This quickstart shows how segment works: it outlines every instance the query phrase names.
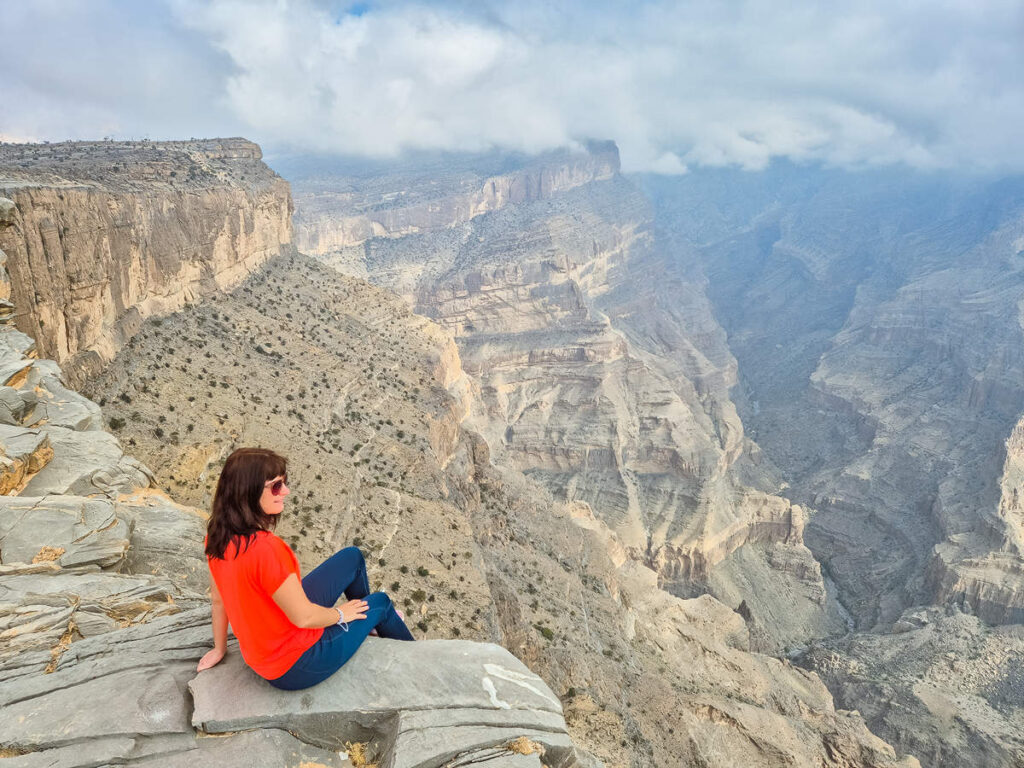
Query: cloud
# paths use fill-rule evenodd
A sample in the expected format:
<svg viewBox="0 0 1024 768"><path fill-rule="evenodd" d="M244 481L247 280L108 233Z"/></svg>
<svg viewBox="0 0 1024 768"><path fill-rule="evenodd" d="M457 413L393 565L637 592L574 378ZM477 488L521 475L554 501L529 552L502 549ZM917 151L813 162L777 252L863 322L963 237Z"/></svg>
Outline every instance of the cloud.
<svg viewBox="0 0 1024 768"><path fill-rule="evenodd" d="M734 165L757 170L778 157L850 167L893 164L1015 171L1024 169L1024 151L1017 135L1024 116L1024 49L1017 43L1024 28L1024 12L1016 0L852 3L715 2L554 5L540 1L412 4L399 2L333 3L310 0L176 0L143 4L106 0L89 5L51 0L7 8L7 38L16 42L0 52L6 87L0 133L52 138L121 135L160 137L243 133L269 148L381 157L412 149L471 151L500 147L532 152L596 137L618 141L626 169L676 173L698 165Z"/></svg>

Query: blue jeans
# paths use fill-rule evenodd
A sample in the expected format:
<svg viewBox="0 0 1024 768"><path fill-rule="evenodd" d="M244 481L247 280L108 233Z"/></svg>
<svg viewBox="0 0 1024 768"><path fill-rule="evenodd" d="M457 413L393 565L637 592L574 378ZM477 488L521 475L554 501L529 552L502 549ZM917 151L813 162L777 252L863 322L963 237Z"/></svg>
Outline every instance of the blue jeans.
<svg viewBox="0 0 1024 768"><path fill-rule="evenodd" d="M366 618L353 620L345 626L329 625L315 644L305 651L285 674L268 682L275 687L286 690L295 690L310 687L324 680L336 671L351 657L373 629L377 629L380 637L401 640L414 640L413 636L396 612L388 595L382 592L370 593L364 557L358 547L347 547L334 554L302 579L302 586L307 596L313 603L332 608L343 592L348 599L364 599L368 604Z"/></svg>

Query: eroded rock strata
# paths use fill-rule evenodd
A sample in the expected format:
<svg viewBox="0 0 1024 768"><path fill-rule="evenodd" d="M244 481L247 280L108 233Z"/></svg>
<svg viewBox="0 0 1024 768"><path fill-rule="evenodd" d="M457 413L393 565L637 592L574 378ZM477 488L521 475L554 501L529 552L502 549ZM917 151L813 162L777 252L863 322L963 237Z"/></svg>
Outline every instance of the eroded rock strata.
<svg viewBox="0 0 1024 768"><path fill-rule="evenodd" d="M1008 437L1024 411L1024 336L1019 305L1024 291L1024 197L1019 179L992 180L879 172L859 174L803 170L782 166L757 177L725 172L670 183L651 180L661 220L681 249L689 246L707 276L709 294L741 367L737 400L745 423L790 486L787 496L813 510L805 537L837 585L841 599L861 629L885 628L910 605L956 601L992 622L1020 622L1018 554L1019 520L1006 515L1000 488Z"/></svg>
<svg viewBox="0 0 1024 768"><path fill-rule="evenodd" d="M785 494L811 511L805 537L861 632L808 655L844 706L856 708L899 750L918 755L924 764L1016 766L1020 761L1019 720L1024 700L1011 668L1021 621L1022 569L1019 513L1020 418L1024 407L1024 331L1020 312L1024 285L1024 199L1020 179L959 178L955 176L811 171L781 166L759 175L712 171L686 180L646 180L670 239L693 251L708 280L708 292L739 363L738 409L752 434L789 485ZM1006 629L990 629L964 612Z"/></svg>
<svg viewBox="0 0 1024 768"><path fill-rule="evenodd" d="M759 465L758 448L747 439L729 394L737 369L701 284L659 241L648 201L634 185L616 174L605 153L578 156L573 166L576 183L544 186L538 196L512 200L477 217L459 217L461 190L443 177L433 187L436 207L447 212L444 225L397 231L332 250L319 248L320 259L341 270L365 277L406 297L417 313L431 317L454 336L466 371L479 388L479 400L469 420L485 439L496 463L525 473L561 499L587 504L618 535L627 557L654 569L669 588L686 597L709 589L735 606L745 603L763 648L776 650L842 627L828 601L817 563L803 545L804 510L777 495L778 483ZM378 206L401 206L405 189L419 178L411 172L378 178L370 188L379 198ZM336 199L334 217L343 222L359 207L360 177L338 177L335 186L352 192ZM300 208L329 183L322 175L295 181ZM547 163L552 177L564 177L564 154L538 159L523 172ZM736 559L745 557L768 578L749 578Z"/></svg>
<svg viewBox="0 0 1024 768"><path fill-rule="evenodd" d="M77 384L108 361L147 317L175 311L197 297L232 287L291 240L291 203L287 184L262 162L260 147L242 139L176 142L77 142L43 145L0 144L0 194L12 200L11 226L0 232L0 247L6 252L16 326L37 341L41 355L59 361L70 381Z"/></svg>

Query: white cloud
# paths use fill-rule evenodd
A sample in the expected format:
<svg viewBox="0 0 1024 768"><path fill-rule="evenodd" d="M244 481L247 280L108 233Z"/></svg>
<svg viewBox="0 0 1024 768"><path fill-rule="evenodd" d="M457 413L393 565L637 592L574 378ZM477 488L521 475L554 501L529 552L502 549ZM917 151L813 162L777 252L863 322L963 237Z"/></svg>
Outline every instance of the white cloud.
<svg viewBox="0 0 1024 768"><path fill-rule="evenodd" d="M675 173L704 164L761 168L777 157L847 166L890 164L1022 170L1024 159L1017 128L1024 120L1023 10L1018 2L861 2L848 9L825 3L786 4L764 1L615 4L592 3L558 8L543 2L452 4L374 3L349 14L344 4L298 0L167 0L166 5L107 2L89 5L51 0L6 9L9 45L0 54L8 89L0 132L14 135L94 137L108 133L157 137L243 133L267 146L385 157L409 149L483 150L493 146L535 151L592 137L616 139L626 168Z"/></svg>

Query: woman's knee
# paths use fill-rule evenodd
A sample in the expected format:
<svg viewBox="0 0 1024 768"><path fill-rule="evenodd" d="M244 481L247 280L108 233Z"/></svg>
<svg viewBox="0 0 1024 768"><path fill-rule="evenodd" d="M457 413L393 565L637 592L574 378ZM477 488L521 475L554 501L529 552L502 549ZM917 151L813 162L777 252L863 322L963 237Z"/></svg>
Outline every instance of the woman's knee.
<svg viewBox="0 0 1024 768"><path fill-rule="evenodd" d="M339 550L330 558L335 560L342 561L357 568L361 567L365 567L365 559L360 549L354 546L349 546Z"/></svg>
<svg viewBox="0 0 1024 768"><path fill-rule="evenodd" d="M342 552L347 552L349 556L356 560L359 564L365 564L365 558L361 550L355 546L351 546L341 549Z"/></svg>
<svg viewBox="0 0 1024 768"><path fill-rule="evenodd" d="M390 597L384 592L373 592L363 599L369 604L370 608L387 610L392 607L392 602Z"/></svg>

